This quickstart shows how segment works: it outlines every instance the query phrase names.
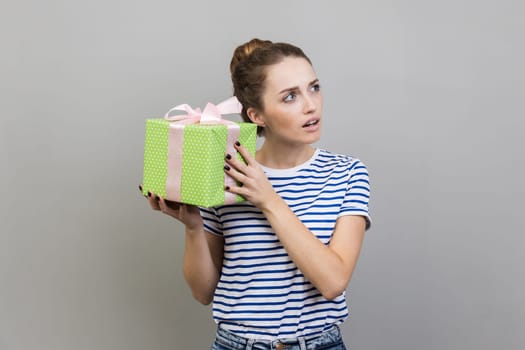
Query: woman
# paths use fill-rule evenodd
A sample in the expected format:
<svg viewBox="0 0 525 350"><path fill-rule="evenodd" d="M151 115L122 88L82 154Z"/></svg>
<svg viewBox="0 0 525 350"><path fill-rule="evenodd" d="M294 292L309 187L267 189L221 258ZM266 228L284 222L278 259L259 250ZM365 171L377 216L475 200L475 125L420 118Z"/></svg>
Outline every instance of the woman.
<svg viewBox="0 0 525 350"><path fill-rule="evenodd" d="M205 209L166 201L154 195L148 196L151 206L181 221L186 227L186 241L184 261L184 275L196 299L203 304L213 303L213 315L218 327L213 349L345 349L339 328L348 315L345 292L357 262L365 231L369 226L368 203L370 191L366 167L356 158L332 153L312 146L320 138L323 100L319 82L309 59L300 48L287 44L254 39L235 50L230 67L235 95L243 106L242 115L244 120L258 125L258 133L264 137L264 142L253 158L237 141L236 148L246 163L229 154L225 155L225 171L241 185L225 188L230 192L246 197L247 202Z"/></svg>

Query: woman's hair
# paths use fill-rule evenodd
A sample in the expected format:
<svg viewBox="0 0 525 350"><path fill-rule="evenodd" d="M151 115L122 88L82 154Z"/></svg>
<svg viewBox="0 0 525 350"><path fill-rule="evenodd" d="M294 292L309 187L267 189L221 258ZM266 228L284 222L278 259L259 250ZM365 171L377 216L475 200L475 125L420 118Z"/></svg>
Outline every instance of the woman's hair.
<svg viewBox="0 0 525 350"><path fill-rule="evenodd" d="M233 84L233 93L238 99L243 106L241 116L245 122L251 122L247 114L247 109L251 107L261 111L264 111L262 96L264 92L267 69L265 68L280 62L287 57L296 57L303 58L311 64L310 60L301 49L293 45L285 43L274 43L270 41L255 38L237 47L234 52L230 65L231 77ZM258 134L262 133L263 129L259 127Z"/></svg>

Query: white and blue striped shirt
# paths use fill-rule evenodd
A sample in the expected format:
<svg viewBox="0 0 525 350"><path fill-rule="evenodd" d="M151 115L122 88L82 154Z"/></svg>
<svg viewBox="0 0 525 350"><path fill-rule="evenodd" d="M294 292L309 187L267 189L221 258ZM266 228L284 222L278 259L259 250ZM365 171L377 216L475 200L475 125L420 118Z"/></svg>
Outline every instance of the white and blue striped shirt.
<svg viewBox="0 0 525 350"><path fill-rule="evenodd" d="M326 300L316 288L308 281L290 258L260 210L248 202L211 208L201 208L205 230L224 237L224 256L221 276L214 294L213 313L215 321L223 327L240 336L263 339L317 335L335 324L341 324L349 315L344 293L332 300ZM329 244L337 218L344 215L358 215L366 217L369 226L368 204L370 188L367 169L361 160L318 149L309 161L292 169L275 169L263 168L274 188L297 216L322 243Z"/></svg>

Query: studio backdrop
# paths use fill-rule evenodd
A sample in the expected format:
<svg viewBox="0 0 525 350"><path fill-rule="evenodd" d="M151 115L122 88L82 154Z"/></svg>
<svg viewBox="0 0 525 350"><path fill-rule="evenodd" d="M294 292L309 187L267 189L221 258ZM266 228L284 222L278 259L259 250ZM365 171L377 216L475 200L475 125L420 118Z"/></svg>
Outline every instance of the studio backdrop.
<svg viewBox="0 0 525 350"><path fill-rule="evenodd" d="M254 37L292 43L303 48L313 62L324 93L323 136L316 146L360 158L369 168L372 190L370 208L373 224L366 237L357 268L347 291L351 315L342 328L349 349L521 349L525 341L524 266L523 262L525 197L523 151L525 72L523 2L508 0L494 1L263 1L38 1L25 1L5 3L1 10L0 101L1 214L0 237L0 350L141 350L208 349L215 333L210 306L202 306L192 298L182 274L183 228L177 221L150 209L138 189L142 176L145 118L162 117L167 110L180 103L203 107L207 102L220 102L232 94L228 65L235 47Z"/></svg>

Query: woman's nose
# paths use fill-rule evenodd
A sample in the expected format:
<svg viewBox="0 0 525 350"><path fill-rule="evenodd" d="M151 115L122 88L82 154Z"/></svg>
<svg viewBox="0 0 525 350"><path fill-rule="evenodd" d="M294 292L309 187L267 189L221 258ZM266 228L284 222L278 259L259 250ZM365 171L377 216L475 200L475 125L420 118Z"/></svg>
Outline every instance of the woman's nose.
<svg viewBox="0 0 525 350"><path fill-rule="evenodd" d="M312 97L308 96L305 95L304 100L303 110L305 114L314 112L316 110L316 106L315 102Z"/></svg>

